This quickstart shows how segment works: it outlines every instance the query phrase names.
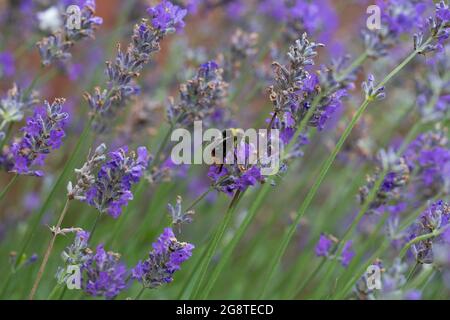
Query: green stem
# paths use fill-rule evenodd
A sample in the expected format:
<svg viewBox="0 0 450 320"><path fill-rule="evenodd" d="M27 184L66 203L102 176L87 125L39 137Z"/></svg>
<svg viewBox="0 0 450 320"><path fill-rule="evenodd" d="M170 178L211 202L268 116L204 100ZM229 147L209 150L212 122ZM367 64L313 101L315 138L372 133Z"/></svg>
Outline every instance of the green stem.
<svg viewBox="0 0 450 320"><path fill-rule="evenodd" d="M10 136L11 136L13 127L13 123L10 122L6 125L8 126L6 130L5 136L4 137L0 142L0 152L2 152L5 145L9 140Z"/></svg>
<svg viewBox="0 0 450 320"><path fill-rule="evenodd" d="M55 300L56 297L58 293L61 289L62 285L57 283L54 287L51 292L47 298L47 300Z"/></svg>
<svg viewBox="0 0 450 320"><path fill-rule="evenodd" d="M0 194L0 200L1 202L6 195L10 189L14 184L16 181L18 177L18 174L14 174L13 178L9 181L5 188L4 188Z"/></svg>
<svg viewBox="0 0 450 320"><path fill-rule="evenodd" d="M140 299L146 288L144 286L139 292L135 298L134 300L140 300Z"/></svg>
<svg viewBox="0 0 450 320"><path fill-rule="evenodd" d="M413 276L420 264L419 262L416 262L413 267L408 274L406 278L405 287L407 283L411 280Z"/></svg>
<svg viewBox="0 0 450 320"><path fill-rule="evenodd" d="M264 297L269 284L281 260L289 244L289 243L296 231L299 223L315 196L321 184L342 147L356 124L366 109L370 102L369 100L365 100L357 112L354 116L341 137L338 142L332 153L322 166L318 176L298 211L295 219L285 234L276 253L271 261L264 283L260 298Z"/></svg>
<svg viewBox="0 0 450 320"><path fill-rule="evenodd" d="M27 249L31 242L38 228L43 216L47 211L52 201L55 194L62 188L62 184L68 174L72 169L77 156L80 150L83 145L84 140L89 136L91 129L91 122L89 122L84 129L75 147L75 148L54 185L53 186L46 199L41 207L39 211L34 217L29 228L19 252L19 257L23 255ZM18 261L16 261L15 268L18 264Z"/></svg>
<svg viewBox="0 0 450 320"><path fill-rule="evenodd" d="M90 241L92 239L95 232L97 228L99 222L103 213L101 212L99 212L96 217L95 221L92 227L89 235L89 239L88 240Z"/></svg>
<svg viewBox="0 0 450 320"><path fill-rule="evenodd" d="M63 221L68 210L70 201L68 197L61 213L54 231L53 230L53 235L48 246L41 264L35 281L32 288L29 296L29 300L33 300L43 275L54 245Z"/></svg>
<svg viewBox="0 0 450 320"><path fill-rule="evenodd" d="M67 290L67 286L65 285L64 285L60 295L59 294L58 300L63 300L64 297Z"/></svg>
<svg viewBox="0 0 450 320"><path fill-rule="evenodd" d="M231 241L226 248L223 253L217 265L212 272L211 276L209 278L205 288L201 297L201 299L206 299L214 286L219 276L228 262L235 248L242 238L244 236L245 232L261 206L264 199L266 199L266 196L271 187L269 183L266 183L262 188L258 194L258 196L251 206L245 218L234 235Z"/></svg>
<svg viewBox="0 0 450 320"><path fill-rule="evenodd" d="M448 226L438 229L430 233L419 236L409 241L401 250L399 254L400 259L403 259L410 247L415 244L421 241L424 241L428 239L437 237L438 236L448 229Z"/></svg>
<svg viewBox="0 0 450 320"><path fill-rule="evenodd" d="M195 299L197 296L205 278L207 270L219 243L222 239L226 229L227 229L231 221L238 202L240 198L241 192L237 191L234 196L222 221L213 238L211 243L209 244L205 258L202 261L198 270L199 278L195 283L191 294L190 299Z"/></svg>
<svg viewBox="0 0 450 320"><path fill-rule="evenodd" d="M346 68L344 70L341 74L337 76L336 81L339 82L343 80L354 70L363 64L368 57L368 56L367 52L363 52L358 58L354 60L352 64Z"/></svg>
<svg viewBox="0 0 450 320"><path fill-rule="evenodd" d="M199 275L195 273L199 268L201 263L206 255L207 250L202 249L201 255L200 256L196 261L196 262L188 276L187 276L181 289L177 296L176 300L182 300L185 295L187 296L187 291L190 286L195 280L198 276Z"/></svg>
<svg viewBox="0 0 450 320"><path fill-rule="evenodd" d="M191 205L186 208L185 211L189 211L193 209L199 203L211 192L214 190L214 187L210 187L192 202Z"/></svg>

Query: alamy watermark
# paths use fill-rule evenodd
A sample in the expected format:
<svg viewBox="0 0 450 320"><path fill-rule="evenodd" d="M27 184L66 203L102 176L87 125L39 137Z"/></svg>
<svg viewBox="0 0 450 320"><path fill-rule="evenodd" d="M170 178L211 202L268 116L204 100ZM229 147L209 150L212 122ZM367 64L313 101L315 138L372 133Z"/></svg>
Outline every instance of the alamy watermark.
<svg viewBox="0 0 450 320"><path fill-rule="evenodd" d="M62 276L63 282L65 282L67 289L72 290L80 290L81 288L81 269L79 265L69 265L63 270L64 274L60 276Z"/></svg>
<svg viewBox="0 0 450 320"><path fill-rule="evenodd" d="M71 5L67 7L66 12L67 19L66 20L66 28L69 30L80 30L81 28L81 10L79 6L75 5Z"/></svg>
<svg viewBox="0 0 450 320"><path fill-rule="evenodd" d="M369 290L381 290L382 288L381 275L381 270L380 266L376 265L371 265L367 268L366 273L366 285Z"/></svg>
<svg viewBox="0 0 450 320"><path fill-rule="evenodd" d="M366 13L370 15L367 19L366 21L366 25L369 30L380 30L381 28L381 8L377 5L371 5L367 7Z"/></svg>

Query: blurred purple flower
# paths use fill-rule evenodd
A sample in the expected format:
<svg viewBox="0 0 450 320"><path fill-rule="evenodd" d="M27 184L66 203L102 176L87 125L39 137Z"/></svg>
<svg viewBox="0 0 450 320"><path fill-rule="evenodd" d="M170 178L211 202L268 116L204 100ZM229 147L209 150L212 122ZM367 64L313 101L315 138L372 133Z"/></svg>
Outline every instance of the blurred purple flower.
<svg viewBox="0 0 450 320"><path fill-rule="evenodd" d="M15 65L14 56L8 51L3 51L5 52L0 52L0 79L4 76L9 77L13 76L15 72Z"/></svg>
<svg viewBox="0 0 450 320"><path fill-rule="evenodd" d="M326 257L329 255L334 243L330 237L324 234L321 234L318 242L315 248L315 252L316 256L321 257Z"/></svg>
<svg viewBox="0 0 450 320"><path fill-rule="evenodd" d="M178 30L185 26L183 19L187 15L187 10L174 5L170 1L164 0L156 6L152 7L147 10L148 14L152 17L152 24L155 28L164 29L169 29L174 28Z"/></svg>
<svg viewBox="0 0 450 320"><path fill-rule="evenodd" d="M346 267L348 266L355 255L355 253L352 248L352 242L351 240L346 242L343 248L341 258L342 259L341 262L344 267Z"/></svg>

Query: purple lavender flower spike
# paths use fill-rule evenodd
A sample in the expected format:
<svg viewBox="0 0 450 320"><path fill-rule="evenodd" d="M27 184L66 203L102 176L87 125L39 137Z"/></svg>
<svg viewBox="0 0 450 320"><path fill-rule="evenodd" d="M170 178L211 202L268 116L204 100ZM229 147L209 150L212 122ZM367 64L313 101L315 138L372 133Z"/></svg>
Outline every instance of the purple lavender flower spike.
<svg viewBox="0 0 450 320"><path fill-rule="evenodd" d="M95 254L91 254L88 259L84 264L83 267L86 277L84 290L89 294L93 296L103 296L107 299L113 299L122 291L126 288L126 281L128 273L126 266L120 262L120 255L113 252L106 252L103 245L101 244L97 246Z"/></svg>
<svg viewBox="0 0 450 320"><path fill-rule="evenodd" d="M37 108L33 116L27 119L26 126L21 129L24 133L22 138L15 141L7 148L0 159L0 163L9 171L22 175L26 175L43 176L43 172L39 170L33 170L33 166L42 166L46 157L52 150L59 149L65 136L64 127L68 118L68 114L62 111L62 107L65 101L64 99L56 99L51 105L45 101L45 107Z"/></svg>
<svg viewBox="0 0 450 320"><path fill-rule="evenodd" d="M185 25L183 18L187 15L187 10L174 5L169 1L163 0L161 3L154 7L148 9L147 11L152 18L152 25L156 28L172 31L171 29L182 29Z"/></svg>
<svg viewBox="0 0 450 320"><path fill-rule="evenodd" d="M43 66L47 66L56 61L61 61L65 62L71 58L71 54L69 50L75 43L86 38L94 38L94 33L96 28L103 23L102 18L95 16L95 1L91 0L85 2L81 9L81 19L80 28L69 28L67 22L68 16L64 16L64 28L55 32L48 37L44 38L37 43Z"/></svg>
<svg viewBox="0 0 450 320"><path fill-rule="evenodd" d="M184 26L183 19L187 10L182 10L168 1L164 1L155 7L149 9L148 11L152 18L150 22L146 19L142 19L142 21L134 27L132 41L128 46L126 51L122 51L118 45L118 52L114 61L107 61L106 74L108 78L107 89L103 89L99 87L96 87L93 94L85 93L85 98L88 102L92 110L92 116L94 120L94 127L99 131L105 130L107 120L114 117L123 107L128 100L140 93L140 88L135 82L135 78L137 78L144 67L150 60L151 54L160 50L160 43L167 34L175 31L175 29Z"/></svg>
<svg viewBox="0 0 450 320"><path fill-rule="evenodd" d="M123 290L127 287L126 283L127 281L128 271L126 267L120 260L120 255L113 252L106 252L104 248L103 244L98 245L94 253L88 246L88 242L90 237L90 233L81 229L77 229L75 238L73 243L64 250L61 255L64 265L63 267L59 267L56 276L58 283L65 285L69 279L68 277L73 273L68 271L68 267L79 266L81 273L81 285L84 291L90 295L95 296L102 296L108 299L113 299Z"/></svg>
<svg viewBox="0 0 450 320"><path fill-rule="evenodd" d="M209 126L213 123L221 124L226 123L226 115L222 112L219 120L214 118L218 111L225 111L225 99L227 95L228 84L222 78L223 70L219 67L215 61L208 61L200 66L195 76L190 80L180 86L179 95L179 102L175 103L173 98L170 101L167 113L169 121L174 125L178 125L187 128L191 128L195 121L204 121L205 125Z"/></svg>
<svg viewBox="0 0 450 320"><path fill-rule="evenodd" d="M146 147L139 147L136 153L132 152L128 154L128 148L124 147L109 153L107 161L101 167L94 182L90 184L89 188L84 187L85 193L79 198L103 213L107 213L114 218L118 218L122 211L122 207L127 205L129 201L133 199L133 195L131 191L132 185L137 183L144 174L149 162L149 156Z"/></svg>
<svg viewBox="0 0 450 320"><path fill-rule="evenodd" d="M415 1L407 0L397 0L381 1L375 2L381 9L382 14L381 19L381 29L370 30L366 28L363 29L362 34L363 39L366 49L367 56L377 59L387 55L389 49L396 45L403 34L409 34L415 30L420 30L425 22L425 12L433 6L431 1L424 3L419 3Z"/></svg>
<svg viewBox="0 0 450 320"><path fill-rule="evenodd" d="M132 278L137 280L146 288L156 288L166 283L169 283L173 281L173 274L180 269L182 263L189 259L191 257L194 246L191 244L183 242L179 242L176 238L171 228L166 228L155 243L153 243L153 250L149 253L149 257L143 261L139 261L137 265L132 270Z"/></svg>
<svg viewBox="0 0 450 320"><path fill-rule="evenodd" d="M338 60L328 68L322 67L318 74L311 74L307 71L308 67L314 65L314 60L317 55L317 49L324 45L308 41L307 34L303 34L302 38L298 40L290 48L288 52L289 63L285 65L275 62L273 63L275 75L274 84L269 89L270 99L273 104L274 112L268 126L274 129L279 129L282 140L285 144L289 144L308 111L314 106L314 112L307 123L307 127L316 127L320 130L324 129L328 120L337 109L341 107L341 101L349 89L353 88L354 74L355 70L345 71L349 60L348 58ZM308 132L301 132L301 137L295 143L290 153L286 157L287 159L301 155L300 148L305 143L304 135Z"/></svg>
<svg viewBox="0 0 450 320"><path fill-rule="evenodd" d="M438 126L435 130L423 133L410 143L405 152L404 156L411 172L415 171L415 175L419 178L415 180L414 188L414 192L417 198L421 198L428 199L440 193L446 194L450 193L450 143L448 137L448 131Z"/></svg>
<svg viewBox="0 0 450 320"><path fill-rule="evenodd" d="M446 1L441 1L435 5L435 9L434 16L428 18L427 25L431 41L425 45L424 43L424 29L414 35L414 49L417 50L421 54L425 54L429 52L438 51L443 51L444 43L450 36L450 11L449 6Z"/></svg>
<svg viewBox="0 0 450 320"><path fill-rule="evenodd" d="M367 184L359 189L359 200L360 204L364 203L368 197L376 182L379 178L383 170L387 171L386 175L379 190L378 190L374 199L370 205L368 213L374 213L379 208L393 199L398 198L400 193L400 189L408 183L410 176L410 170L404 158L396 155L394 151L391 149L387 151L381 149L376 158L378 164L376 168L375 173L367 178Z"/></svg>

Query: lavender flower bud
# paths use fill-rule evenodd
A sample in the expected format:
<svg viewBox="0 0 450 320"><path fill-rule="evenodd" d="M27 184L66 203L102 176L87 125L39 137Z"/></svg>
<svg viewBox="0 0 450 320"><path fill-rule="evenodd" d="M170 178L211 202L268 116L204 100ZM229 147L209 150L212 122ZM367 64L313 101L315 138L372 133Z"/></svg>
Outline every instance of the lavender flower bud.
<svg viewBox="0 0 450 320"><path fill-rule="evenodd" d="M84 287L85 292L93 296L103 296L107 299L113 299L122 291L126 288L126 281L128 273L126 266L120 262L120 255L113 252L105 252L103 244L97 246L95 254L90 254L87 260L83 265L83 270L86 276Z"/></svg>
<svg viewBox="0 0 450 320"><path fill-rule="evenodd" d="M375 172L372 176L367 177L367 184L359 190L359 201L362 205L365 202L379 177L384 170L388 171L386 175L379 190L378 190L374 199L369 206L369 212L371 213L389 201L399 196L399 189L404 186L409 180L410 171L403 157L397 157L394 151L392 150L385 151L381 150L378 155L377 160L379 164L378 165Z"/></svg>
<svg viewBox="0 0 450 320"><path fill-rule="evenodd" d="M64 127L68 118L68 114L62 111L62 106L66 100L63 99L57 99L50 105L46 100L45 107L36 108L33 117L28 118L26 126L21 129L24 133L22 138L14 142L7 148L0 160L0 164L6 168L6 170L23 175L29 175L42 176L44 172L32 170L32 166L42 166L46 157L52 150L59 149L65 136Z"/></svg>
<svg viewBox="0 0 450 320"><path fill-rule="evenodd" d="M154 27L163 30L167 33L183 28L185 24L183 20L187 13L187 10L174 5L169 1L163 0L160 4L147 10L152 18L151 22Z"/></svg>
<svg viewBox="0 0 450 320"><path fill-rule="evenodd" d="M398 43L402 35L420 27L424 24L424 19L422 15L424 11L424 4L409 0L401 0L397 1L389 1L381 2L376 3L381 7L382 14L381 19L382 25L381 29L371 30L365 29L361 32L368 56L376 59L387 55L389 50Z"/></svg>
<svg viewBox="0 0 450 320"><path fill-rule="evenodd" d="M450 21L450 10L448 4L446 4L446 1L441 1L435 5L435 16L428 19L428 25L431 38L432 36L432 41L425 45L422 44L424 37L422 31L414 36L414 47L416 51L421 54L424 54L435 51L440 51L443 47L445 39L446 41L449 37Z"/></svg>
<svg viewBox="0 0 450 320"><path fill-rule="evenodd" d="M315 253L317 257L325 257L329 259L334 259L335 257L332 251L335 246L339 240L331 235L321 234L318 242L315 248ZM349 265L355 254L352 248L352 241L347 241L344 246L340 257L338 258L343 266L346 267Z"/></svg>
<svg viewBox="0 0 450 320"><path fill-rule="evenodd" d="M132 185L137 183L143 175L148 166L149 156L146 147L139 147L136 153L132 152L128 154L128 148L125 147L109 153L107 161L101 166L94 183L91 172L87 172L87 182L82 180L77 196L80 200L86 202L98 210L103 213L107 213L114 218L119 218L123 206L127 205L129 200L134 199L131 190ZM99 155L96 160L103 160L103 155ZM102 152L105 148L101 147L98 151ZM89 165L85 168L89 170Z"/></svg>
<svg viewBox="0 0 450 320"><path fill-rule="evenodd" d="M107 148L105 144L101 144L101 145L97 147L93 155L84 164L81 169L75 169L76 177L76 184L73 188L72 183L73 182L69 182L67 190L69 199L75 199L81 201L86 201L86 192L92 187L96 180L95 174L98 168L106 159L106 155L105 155Z"/></svg>
<svg viewBox="0 0 450 320"><path fill-rule="evenodd" d="M434 232L448 228L448 226L450 215L450 207L448 203L442 200L438 200L430 205L420 216L415 224L410 228L409 233L408 240L411 240L419 236L430 234ZM438 243L444 243L448 244L450 239L442 235L438 235L415 243L411 246L411 250L417 262L427 264L434 262L433 244Z"/></svg>
<svg viewBox="0 0 450 320"><path fill-rule="evenodd" d="M418 177L415 181L414 186L414 192L417 198L429 199L440 193L446 194L450 193L450 143L448 137L448 130L442 130L439 125L434 131L425 132L412 141L405 151L404 155L410 171L414 173Z"/></svg>
<svg viewBox="0 0 450 320"><path fill-rule="evenodd" d="M251 57L255 56L257 52L256 46L258 42L259 34L252 32L253 33L246 32L241 29L237 29L231 37L231 45L228 56L220 55L218 59L219 64L224 65L224 74L223 78L229 81L238 77L239 77L241 68L243 63Z"/></svg>
<svg viewBox="0 0 450 320"><path fill-rule="evenodd" d="M172 98L167 111L168 118L171 123L175 125L180 125L186 128L191 128L195 121L205 121L209 123L219 119L214 119L219 114L220 121L216 122L223 122L223 115L225 98L227 94L228 85L222 78L223 71L214 61L210 61L201 65L194 78L184 84L180 85L179 103L175 104Z"/></svg>
<svg viewBox="0 0 450 320"><path fill-rule="evenodd" d="M381 100L385 99L386 95L385 92L385 88L384 86L378 87L375 86L375 79L373 75L368 75L368 80L362 83L362 88L365 93L365 99L369 101L377 100Z"/></svg>
<svg viewBox="0 0 450 320"><path fill-rule="evenodd" d="M72 266L78 266L81 268L88 260L91 253L90 249L88 248L89 232L88 232L82 230L77 232L73 243L69 246L61 253L61 257L64 263L64 267L59 267L55 276L59 284L65 284L67 280L70 273L67 271L67 267Z"/></svg>
<svg viewBox="0 0 450 320"><path fill-rule="evenodd" d="M143 67L150 61L151 54L160 50L160 43L166 34L173 32L177 29L184 26L183 18L186 14L186 10L182 10L168 1L163 1L155 7L148 9L148 13L151 15L152 19L150 23L146 18L134 27L132 41L124 53L118 45L118 52L114 62L107 61L106 73L108 77L107 89L95 88L94 94L85 93L85 98L88 102L92 110L92 115L94 119L94 127L100 131L104 130L107 119L114 117L130 98L140 93L140 90L135 81Z"/></svg>
<svg viewBox="0 0 450 320"><path fill-rule="evenodd" d="M178 228L180 233L182 224L188 224L192 223L195 212L192 210L185 212L182 209L182 198L178 195L175 207L170 204L166 205L169 212L169 214L172 219L172 224Z"/></svg>
<svg viewBox="0 0 450 320"><path fill-rule="evenodd" d="M166 228L155 243L152 244L153 250L149 253L149 257L143 261L139 261L137 265L132 270L132 278L137 280L146 288L156 288L173 281L173 274L178 270L179 270L182 263L191 257L194 246L191 244L183 242L179 242L175 237L172 229Z"/></svg>

